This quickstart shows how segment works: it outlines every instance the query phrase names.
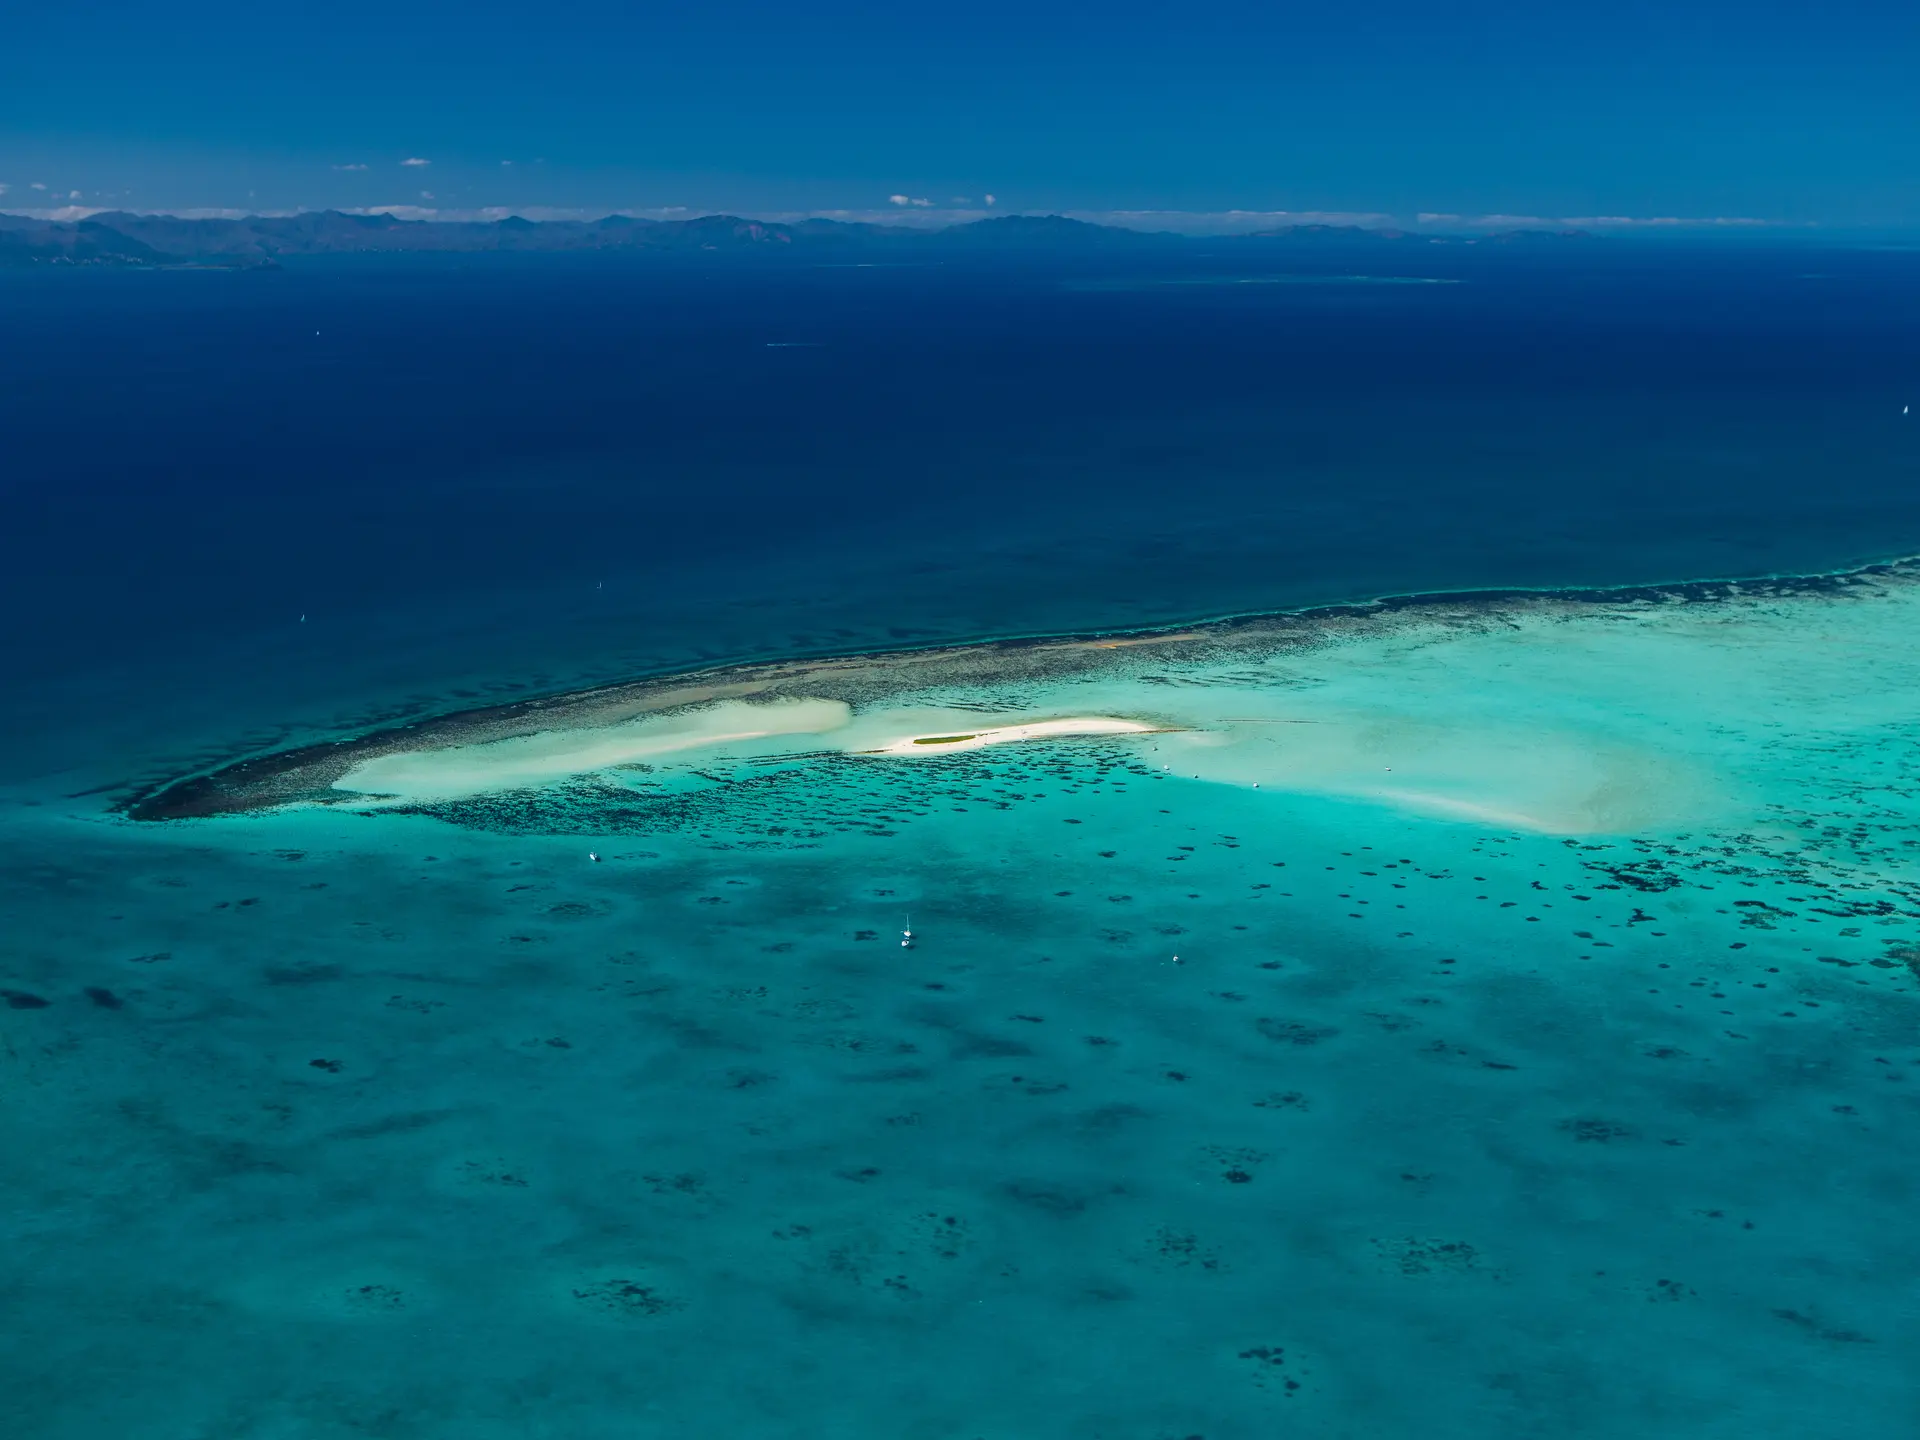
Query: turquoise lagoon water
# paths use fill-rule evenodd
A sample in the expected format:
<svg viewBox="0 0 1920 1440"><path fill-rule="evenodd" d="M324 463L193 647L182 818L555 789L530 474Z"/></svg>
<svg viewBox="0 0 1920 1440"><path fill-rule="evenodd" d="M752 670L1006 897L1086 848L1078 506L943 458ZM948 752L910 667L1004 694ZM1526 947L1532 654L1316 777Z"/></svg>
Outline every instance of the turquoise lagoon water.
<svg viewBox="0 0 1920 1440"><path fill-rule="evenodd" d="M1920 549L1920 459L1911 415L1920 283L1912 252L1595 244L1018 258L934 268L349 261L251 273L0 276L0 1121L0 1431L37 1440L628 1440L699 1435L867 1440L1908 1436L1920 1430L1915 1353L1914 578L1904 567L1825 582L1534 597L1492 590L1833 571ZM1150 730L876 756L887 743L1078 717ZM1468 597L1313 613L1298 608L1413 591ZM1089 642L963 645L1051 633Z"/></svg>
<svg viewBox="0 0 1920 1440"><path fill-rule="evenodd" d="M736 692L607 724L519 719L520 740L454 722L413 753L404 734L310 803L149 824L56 776L14 783L0 841L10 938L0 1071L5 1099L11 1433L41 1437L885 1437L1902 1436L1916 1423L1916 966L1920 580L1898 566L1843 581L1366 607L1089 643L976 648L725 676ZM882 742L1074 716L1133 719L1151 729L882 756Z"/></svg>

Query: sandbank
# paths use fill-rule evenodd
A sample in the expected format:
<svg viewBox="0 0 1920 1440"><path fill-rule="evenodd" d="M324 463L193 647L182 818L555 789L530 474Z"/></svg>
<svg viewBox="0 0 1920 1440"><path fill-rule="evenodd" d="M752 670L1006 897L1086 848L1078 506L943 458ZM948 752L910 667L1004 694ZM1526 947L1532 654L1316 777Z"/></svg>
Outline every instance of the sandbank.
<svg viewBox="0 0 1920 1440"><path fill-rule="evenodd" d="M1127 719L1094 716L1065 718L992 727L971 731L945 731L900 737L882 746L857 752L870 755L903 756L922 756L974 750L990 745L1045 738L1069 736L1155 733L1165 728Z"/></svg>
<svg viewBox="0 0 1920 1440"><path fill-rule="evenodd" d="M851 709L842 701L823 699L795 699L756 704L735 700L608 727L551 730L478 744L389 752L361 761L332 783L335 790L353 792L356 802L431 803L550 784L585 774L622 767L794 737L813 738L847 725Z"/></svg>
<svg viewBox="0 0 1920 1440"><path fill-rule="evenodd" d="M1920 605L1920 566L1899 562L1836 575L1579 592L1497 592L1400 598L1157 632L972 644L915 651L735 665L454 712L243 759L144 786L119 806L136 820L190 819L303 804L385 810L551 786L598 773L617 790L634 789L622 766L670 771L833 755L897 758L956 753L1031 738L1151 737L1137 758L1147 774L1344 800L1445 820L1566 835L1628 833L1730 821L1776 790L1769 757L1781 706L1792 708L1796 732L1831 734L1844 744L1864 729L1914 722L1907 639ZM1762 731L1748 734L1745 717L1766 716Z"/></svg>

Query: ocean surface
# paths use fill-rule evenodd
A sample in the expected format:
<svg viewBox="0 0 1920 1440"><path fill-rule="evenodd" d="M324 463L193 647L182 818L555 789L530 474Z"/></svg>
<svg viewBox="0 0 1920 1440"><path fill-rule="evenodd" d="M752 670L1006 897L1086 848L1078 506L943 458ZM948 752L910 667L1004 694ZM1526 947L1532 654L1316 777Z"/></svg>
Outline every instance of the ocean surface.
<svg viewBox="0 0 1920 1440"><path fill-rule="evenodd" d="M1919 548L1920 252L1599 241L1514 247L1289 249L914 266L368 258L260 272L0 274L0 999L0 1361L12 1432L52 1440L755 1436L1119 1440L1438 1436L1910 1436L1920 1424L1920 1251L1907 1236L1920 1186L1920 789L1920 576L1889 561Z"/></svg>

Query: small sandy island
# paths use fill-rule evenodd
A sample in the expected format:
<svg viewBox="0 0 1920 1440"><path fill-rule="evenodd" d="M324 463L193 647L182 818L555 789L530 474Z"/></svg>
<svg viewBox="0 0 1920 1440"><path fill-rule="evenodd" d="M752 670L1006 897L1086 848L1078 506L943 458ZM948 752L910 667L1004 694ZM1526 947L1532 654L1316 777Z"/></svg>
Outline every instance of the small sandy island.
<svg viewBox="0 0 1920 1440"><path fill-rule="evenodd" d="M958 731L902 737L883 746L858 752L871 755L920 756L978 749L993 744L1063 736L1155 733L1163 728L1135 721L1109 717L1074 717L968 731Z"/></svg>

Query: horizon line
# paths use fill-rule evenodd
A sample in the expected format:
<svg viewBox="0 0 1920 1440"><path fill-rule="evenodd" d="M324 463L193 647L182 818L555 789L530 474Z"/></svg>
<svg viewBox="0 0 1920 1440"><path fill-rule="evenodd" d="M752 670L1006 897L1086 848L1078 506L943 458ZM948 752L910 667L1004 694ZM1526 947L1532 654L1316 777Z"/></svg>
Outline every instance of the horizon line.
<svg viewBox="0 0 1920 1440"><path fill-rule="evenodd" d="M704 209L686 206L570 207L540 205L460 207L397 203L368 206L299 206L291 208L68 206L0 209L0 214L49 223L74 223L108 213L188 220L288 219L310 214L385 215L399 220L454 224L493 223L515 218L534 223L578 223L621 218L667 223L719 218L788 225L814 220L876 225L899 230L933 230L985 220L1020 218L1062 218L1147 233L1174 233L1193 237L1224 236L1284 226L1345 226L1421 233L1448 230L1578 229L1605 232L1859 232L1901 229L1890 225L1831 225L1816 221L1793 221L1744 216L1550 216L1508 213L1479 214L1421 211L1410 217L1380 211L1252 210L923 208L905 215L899 209Z"/></svg>

